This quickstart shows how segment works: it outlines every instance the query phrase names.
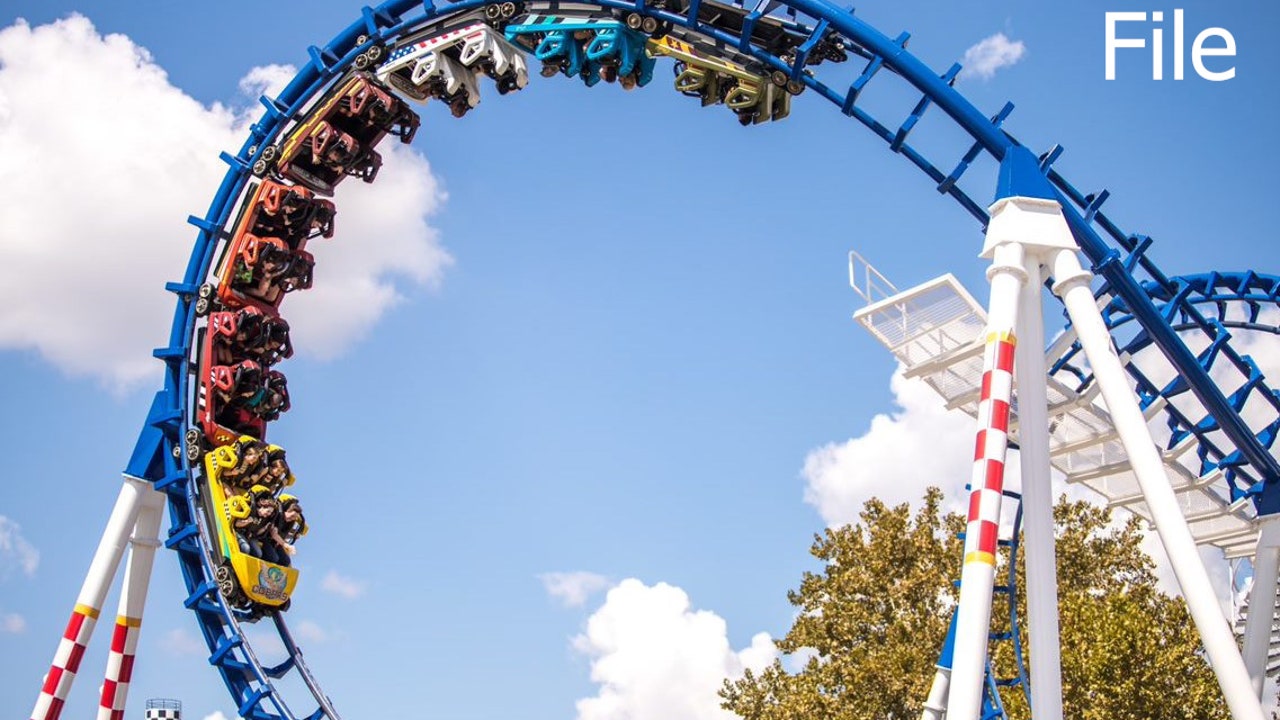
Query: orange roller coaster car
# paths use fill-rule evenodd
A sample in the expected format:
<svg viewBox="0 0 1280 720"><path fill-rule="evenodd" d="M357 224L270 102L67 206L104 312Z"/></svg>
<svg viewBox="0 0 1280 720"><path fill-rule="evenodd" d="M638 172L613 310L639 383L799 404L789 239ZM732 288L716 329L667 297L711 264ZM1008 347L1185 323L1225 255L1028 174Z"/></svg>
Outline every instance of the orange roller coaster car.
<svg viewBox="0 0 1280 720"><path fill-rule="evenodd" d="M368 73L358 72L337 83L289 133L281 144L264 148L253 166L254 175L265 176L274 167L280 176L294 181L321 195L331 196L336 185L347 176L356 176L369 183L374 180L381 165L381 156L374 148L387 134L393 134L406 144L411 141L419 126L419 116Z"/></svg>
<svg viewBox="0 0 1280 720"><path fill-rule="evenodd" d="M252 188L236 222L233 237L246 233L262 237L277 237L283 239L294 250L304 249L307 241L316 237L332 238L334 230L335 207L331 201L317 197L307 188L266 179Z"/></svg>
<svg viewBox="0 0 1280 720"><path fill-rule="evenodd" d="M304 250L292 250L285 241L274 237L260 237L247 233L237 236L232 242L219 271L218 300L227 308L254 306L273 316L277 315L280 303L286 293L311 287L314 267L314 257Z"/></svg>

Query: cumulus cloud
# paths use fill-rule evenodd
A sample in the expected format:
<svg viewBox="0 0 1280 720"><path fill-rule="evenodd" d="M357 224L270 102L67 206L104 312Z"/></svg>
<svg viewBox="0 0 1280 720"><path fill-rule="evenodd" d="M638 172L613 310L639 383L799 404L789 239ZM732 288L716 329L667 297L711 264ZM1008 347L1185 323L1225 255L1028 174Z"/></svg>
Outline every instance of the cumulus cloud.
<svg viewBox="0 0 1280 720"><path fill-rule="evenodd" d="M891 378L891 388L901 412L875 415L867 432L842 443L831 443L810 452L804 463L805 500L814 506L829 527L855 522L864 503L874 496L891 505L920 502L928 485L943 488L948 501L947 510L962 512L967 508L967 495L963 489L971 472L975 421L962 413L948 412L939 396L921 380L904 378L900 368Z"/></svg>
<svg viewBox="0 0 1280 720"><path fill-rule="evenodd" d="M322 589L328 592L347 599L356 599L363 595L366 589L366 584L361 581L341 575L335 570L330 570L322 580Z"/></svg>
<svg viewBox="0 0 1280 720"><path fill-rule="evenodd" d="M226 168L217 155L239 147L260 110L255 95L278 90L293 69L278 65L252 69L240 83L247 94L242 108L202 104L175 87L147 51L123 35L100 35L88 19L75 15L37 28L20 19L0 31L0 184L6 188L0 207L0 251L7 260L0 268L0 349L33 350L69 375L94 377L117 389L126 389L156 375L160 368L149 352L166 339L174 299L162 289L165 282L179 279L196 232L184 221L189 214L202 215ZM331 357L352 343L411 287L433 284L450 261L427 220L445 198L425 159L408 148L382 145L387 162L375 189L341 186L338 195L338 237L317 246L316 288L286 302L301 351Z"/></svg>
<svg viewBox="0 0 1280 720"><path fill-rule="evenodd" d="M605 604L589 618L585 631L573 640L574 648L591 659L591 680L600 686L597 695L577 701L577 720L731 720L735 716L719 707L718 691L724 679L740 677L745 668L760 670L778 656L768 633L756 634L749 647L735 652L728 641L726 622L712 611L693 610L688 595L679 588L664 583L648 586L636 579L626 579L607 593Z"/></svg>
<svg viewBox="0 0 1280 720"><path fill-rule="evenodd" d="M216 712L206 715L202 720L228 720L226 715L220 711L214 711Z"/></svg>
<svg viewBox="0 0 1280 720"><path fill-rule="evenodd" d="M21 526L7 517L0 514L0 573L6 574L14 568L20 569L22 573L29 577L33 576L39 565L39 552L21 535Z"/></svg>
<svg viewBox="0 0 1280 720"><path fill-rule="evenodd" d="M1024 57L1026 50L1023 41L1012 41L1002 32L986 38L967 49L962 60L963 69L960 76L965 79L974 77L986 80L992 78L998 70L1016 64Z"/></svg>
<svg viewBox="0 0 1280 720"><path fill-rule="evenodd" d="M26 620L22 615L15 613L7 613L0 609L0 633L16 634L23 633L26 629Z"/></svg>
<svg viewBox="0 0 1280 720"><path fill-rule="evenodd" d="M608 579L601 575L584 571L558 572L545 573L539 576L547 593L560 601L567 607L582 607L590 596L608 587L609 583Z"/></svg>

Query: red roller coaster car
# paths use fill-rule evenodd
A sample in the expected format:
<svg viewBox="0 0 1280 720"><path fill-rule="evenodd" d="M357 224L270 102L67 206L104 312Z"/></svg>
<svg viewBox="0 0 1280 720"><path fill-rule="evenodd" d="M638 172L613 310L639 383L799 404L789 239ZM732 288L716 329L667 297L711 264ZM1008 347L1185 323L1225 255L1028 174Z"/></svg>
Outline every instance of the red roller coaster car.
<svg viewBox="0 0 1280 720"><path fill-rule="evenodd" d="M252 360L264 366L269 366L292 356L293 350L289 334L289 325L283 318L271 316L253 305L234 311L213 312L209 317L206 341L210 347L210 365L232 365L244 360Z"/></svg>
<svg viewBox="0 0 1280 720"><path fill-rule="evenodd" d="M196 419L204 433L205 440L213 446L225 445L245 434L260 439L264 438L267 423L276 419L291 407L286 377L279 371L265 369L255 361L244 360L232 365L210 365L212 346L206 338L201 365L202 373L198 390Z"/></svg>
<svg viewBox="0 0 1280 720"><path fill-rule="evenodd" d="M201 331L200 345L197 352L199 372L195 422L201 430L189 433L186 439L188 457L194 462L207 447L216 447L233 441L242 434L263 439L267 423L289 408L290 403L285 376L269 367L292 354L288 323L253 306L210 314L207 327Z"/></svg>

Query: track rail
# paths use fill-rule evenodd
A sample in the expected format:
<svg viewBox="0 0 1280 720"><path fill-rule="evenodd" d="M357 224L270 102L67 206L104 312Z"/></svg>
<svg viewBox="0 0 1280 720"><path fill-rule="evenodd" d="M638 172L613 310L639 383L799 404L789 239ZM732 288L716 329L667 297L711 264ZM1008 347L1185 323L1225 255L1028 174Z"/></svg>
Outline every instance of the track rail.
<svg viewBox="0 0 1280 720"><path fill-rule="evenodd" d="M358 18L322 46L307 47L307 61L277 97L262 97L263 113L238 151L220 156L230 166L204 215L188 219L199 230L182 280L165 285L178 298L168 344L154 353L166 366L163 387L158 393L125 473L151 481L167 494L171 521L166 545L177 552L188 594L185 605L195 613L211 656L243 717L259 720L298 719L276 692L270 680L298 671L318 704L308 718L339 717L308 670L280 615L273 619L289 656L280 666L264 667L246 640L236 613L228 608L217 592L209 551L210 529L203 525L197 468L182 453L182 438L192 415L193 389L189 372L197 323L194 306L197 290L206 278L256 159L303 111L307 104L353 65L357 56L375 43L386 43L487 4L478 0L436 4L430 0L390 0L375 7L363 7ZM965 173L983 154L999 160L1011 152L1029 152L1002 128L1014 107L1008 103L992 117L979 111L952 87L960 65L938 74L906 50L908 32L892 38L825 0L792 0L737 4L742 11L733 23L712 24L700 19L701 0L689 0L662 8L618 0L591 0L571 4L636 13L672 24L680 32L697 34L801 83L851 117L929 178L938 192L951 198L984 227L988 219L984 206L965 190ZM1204 411L1174 418L1180 433L1211 426L1218 442L1209 461L1230 469L1263 510L1280 512L1280 501L1270 498L1280 467L1270 450L1275 434L1255 433L1240 416L1239 390L1227 395L1208 375L1213 368L1190 350L1178 332L1191 325L1214 342L1215 352L1251 378L1261 373L1230 346L1227 323L1199 311L1204 302L1182 292L1187 282L1165 277L1147 254L1150 240L1121 231L1100 209L1108 193L1082 194L1052 167L1062 151L1056 147L1038 158L1057 193L1074 235L1126 319L1114 325L1120 331L1127 322L1140 327L1144 344L1155 346L1185 381L1185 388L1145 388L1148 393L1194 396ZM969 137L947 163L934 162L910 142L912 133L933 106ZM858 102L870 83L903 83L920 97L904 120L893 122L876 117ZM828 32L840 34L850 55L865 62L852 81L835 79L821 68L806 68L808 56ZM781 59L751 42L766 16L803 40ZM1278 409L1274 394L1260 379L1249 381L1254 393L1265 394ZM528 2L526 10L559 8L560 2ZM1249 281L1250 292L1263 292L1261 284ZM1274 300L1275 284L1265 291Z"/></svg>
<svg viewBox="0 0 1280 720"><path fill-rule="evenodd" d="M1171 330L1200 349L1195 358L1206 373L1216 376L1219 386L1232 388L1227 400L1238 414L1248 414L1255 438L1267 451L1273 451L1280 428L1280 395L1268 383L1263 371L1249 355L1240 353L1228 342L1238 332L1280 335L1280 277L1250 272L1215 272L1145 281L1142 286ZM1107 296L1105 287L1099 294L1102 315L1129 370L1144 409L1163 399L1170 432L1165 449L1173 449L1191 435L1198 439L1199 476L1221 469L1228 485L1228 502L1252 500L1261 514L1276 512L1276 498L1254 468L1250 467L1213 417L1204 413L1201 406L1183 401L1191 387L1184 377L1176 374L1161 384L1151 379L1160 369L1152 366L1147 350L1157 343L1155 337L1144 328L1122 300ZM1094 378L1085 370L1072 364L1083 356L1078 340L1057 360L1052 371L1067 370L1079 379L1076 391L1086 393Z"/></svg>

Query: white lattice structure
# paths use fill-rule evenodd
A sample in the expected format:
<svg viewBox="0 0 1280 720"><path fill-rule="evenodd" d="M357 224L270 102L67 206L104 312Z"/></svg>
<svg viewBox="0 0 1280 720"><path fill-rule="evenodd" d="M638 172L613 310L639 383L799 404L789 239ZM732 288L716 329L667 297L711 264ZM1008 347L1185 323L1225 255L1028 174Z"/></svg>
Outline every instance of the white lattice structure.
<svg viewBox="0 0 1280 720"><path fill-rule="evenodd" d="M987 312L949 273L868 305L855 313L853 318L885 346L904 367L906 377L919 377L941 396L948 408L976 417L982 373L983 337ZM1072 390L1075 377L1046 376L1049 406L1051 464L1070 483L1082 485L1104 497L1110 507L1127 509L1146 519L1151 518L1121 442L1094 384L1083 395ZM1199 544L1221 548L1228 558L1251 556L1256 546L1258 534L1251 504L1232 505L1221 493L1221 473L1216 471L1200 477L1193 469L1197 464L1197 438L1191 436L1161 456L1193 536ZM1046 365L1051 368L1076 338L1069 332L1058 337L1046 353ZM1165 400L1159 399L1144 411L1150 421L1160 416ZM1015 396L1010 436L1017 442L1017 405Z"/></svg>

